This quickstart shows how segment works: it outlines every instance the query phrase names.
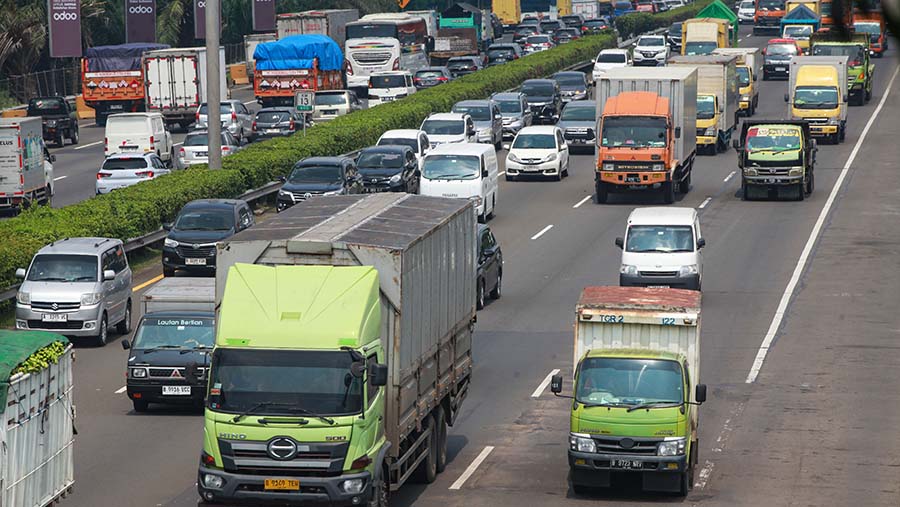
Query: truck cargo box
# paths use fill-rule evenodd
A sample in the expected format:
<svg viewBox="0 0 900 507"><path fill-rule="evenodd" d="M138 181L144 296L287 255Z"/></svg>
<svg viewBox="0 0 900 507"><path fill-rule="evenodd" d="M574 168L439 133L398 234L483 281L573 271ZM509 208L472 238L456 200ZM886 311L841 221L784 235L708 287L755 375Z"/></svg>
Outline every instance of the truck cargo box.
<svg viewBox="0 0 900 507"><path fill-rule="evenodd" d="M143 63L145 78L146 110L152 112L161 112L167 124L178 123L185 127L193 121L199 106L207 101L208 86L207 77L207 52L205 47L181 48L148 51L143 54ZM217 84L220 89L220 96L224 99L230 95L226 81L225 48L220 46L218 56L220 73Z"/></svg>
<svg viewBox="0 0 900 507"><path fill-rule="evenodd" d="M154 285L141 296L141 305L143 314L172 311L211 312L215 310L215 278L187 277L167 277Z"/></svg>
<svg viewBox="0 0 900 507"><path fill-rule="evenodd" d="M292 13L277 14L276 19L277 38L280 39L294 35L322 35L327 36L334 40L339 46L343 47L345 40L345 27L347 23L359 20L359 11L355 9L321 9Z"/></svg>
<svg viewBox="0 0 900 507"><path fill-rule="evenodd" d="M740 96L736 72L737 55L720 55L686 56L676 55L669 58L668 65L674 67L692 67L697 69L697 93L712 94L716 95L720 110L718 127L720 131L728 131L735 128L737 120L737 111L739 107Z"/></svg>
<svg viewBox="0 0 900 507"><path fill-rule="evenodd" d="M18 118L0 118L0 209L20 209L23 199L29 199L33 196L42 199L49 198L45 194L46 187L51 184L44 169L44 149L42 121L40 117L22 117Z"/></svg>

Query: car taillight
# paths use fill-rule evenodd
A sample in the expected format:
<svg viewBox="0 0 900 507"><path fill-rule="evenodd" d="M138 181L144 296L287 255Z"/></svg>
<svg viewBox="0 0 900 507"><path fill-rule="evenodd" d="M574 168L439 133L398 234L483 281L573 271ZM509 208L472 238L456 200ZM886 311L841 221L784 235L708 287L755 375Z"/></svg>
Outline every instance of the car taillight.
<svg viewBox="0 0 900 507"><path fill-rule="evenodd" d="M421 78L415 77L414 78L414 82L417 83L421 83Z"/></svg>
<svg viewBox="0 0 900 507"><path fill-rule="evenodd" d="M186 152L184 148L180 148L179 152L179 156L182 158L184 158L186 156Z"/></svg>
<svg viewBox="0 0 900 507"><path fill-rule="evenodd" d="M153 178L154 176L154 172L152 171L140 171L135 173L136 175L140 177Z"/></svg>
<svg viewBox="0 0 900 507"><path fill-rule="evenodd" d="M257 130L257 122L255 121L253 121L251 127L251 128L253 131Z"/></svg>
<svg viewBox="0 0 900 507"><path fill-rule="evenodd" d="M200 114L201 113L197 112L195 114L195 121L199 122L200 120Z"/></svg>
<svg viewBox="0 0 900 507"><path fill-rule="evenodd" d="M107 152L108 150L108 138L105 137L104 140L104 151Z"/></svg>
<svg viewBox="0 0 900 507"><path fill-rule="evenodd" d="M154 140L154 136L150 136L150 137L149 141L151 146L155 144Z"/></svg>
<svg viewBox="0 0 900 507"><path fill-rule="evenodd" d="M231 119L233 122L237 120L237 116L235 111L232 111L231 115Z"/></svg>
<svg viewBox="0 0 900 507"><path fill-rule="evenodd" d="M449 80L447 77L443 76L442 76L437 78L437 81L442 82L446 82Z"/></svg>
<svg viewBox="0 0 900 507"><path fill-rule="evenodd" d="M98 172L97 175L97 179L100 180L104 178L108 177L112 175L111 173Z"/></svg>
<svg viewBox="0 0 900 507"><path fill-rule="evenodd" d="M400 63L399 58L394 60L392 68L394 70L399 70L400 68Z"/></svg>
<svg viewBox="0 0 900 507"><path fill-rule="evenodd" d="M293 119L291 119L289 123L289 128L290 130L294 130L295 128L295 123Z"/></svg>
<svg viewBox="0 0 900 507"><path fill-rule="evenodd" d="M221 149L221 150L223 153L227 153L231 151L230 147L226 146L222 146Z"/></svg>

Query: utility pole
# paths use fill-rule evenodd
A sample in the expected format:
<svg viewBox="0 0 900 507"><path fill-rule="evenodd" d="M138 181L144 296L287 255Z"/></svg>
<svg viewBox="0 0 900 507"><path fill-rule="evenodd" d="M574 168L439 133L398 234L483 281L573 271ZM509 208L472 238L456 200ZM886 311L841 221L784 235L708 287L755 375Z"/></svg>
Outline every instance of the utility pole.
<svg viewBox="0 0 900 507"><path fill-rule="evenodd" d="M220 42L220 34L221 0L206 0L205 15L207 67L207 122L208 144L208 165L210 169L222 169L221 132L221 113L220 104L221 100L219 48Z"/></svg>

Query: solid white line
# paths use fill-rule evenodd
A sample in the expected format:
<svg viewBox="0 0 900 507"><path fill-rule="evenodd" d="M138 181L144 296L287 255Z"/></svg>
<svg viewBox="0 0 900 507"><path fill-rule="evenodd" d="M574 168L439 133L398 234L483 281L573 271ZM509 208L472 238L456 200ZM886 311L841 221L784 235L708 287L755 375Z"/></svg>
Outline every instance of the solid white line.
<svg viewBox="0 0 900 507"><path fill-rule="evenodd" d="M732 171L726 178L722 181L727 183L736 173L736 171Z"/></svg>
<svg viewBox="0 0 900 507"><path fill-rule="evenodd" d="M558 369L553 369L543 380L531 395L532 398L538 398L543 392L551 382L553 376L558 374L561 371Z"/></svg>
<svg viewBox="0 0 900 507"><path fill-rule="evenodd" d="M97 141L92 143L81 145L73 149L77 151L90 147L98 145L103 143L103 141Z"/></svg>
<svg viewBox="0 0 900 507"><path fill-rule="evenodd" d="M697 207L700 209L702 209L706 207L712 199L712 197L708 197Z"/></svg>
<svg viewBox="0 0 900 507"><path fill-rule="evenodd" d="M820 234L825 221L848 173L871 127L881 111L892 89L893 84L900 70L899 66L893 74L881 100L862 131L858 140L840 173L825 204L822 209L782 296L772 321L760 347L745 383L753 383L757 378L772 343L784 317L785 312L807 263L810 254Z"/></svg>
<svg viewBox="0 0 900 507"><path fill-rule="evenodd" d="M592 195L588 195L573 206L573 208L577 208L592 198Z"/></svg>
<svg viewBox="0 0 900 507"><path fill-rule="evenodd" d="M451 490L459 490L464 484L474 473L480 465L495 448L492 446L486 446L470 465L467 468L463 473L449 488Z"/></svg>
<svg viewBox="0 0 900 507"><path fill-rule="evenodd" d="M506 174L506 171L502 171L498 173L498 176L502 176Z"/></svg>
<svg viewBox="0 0 900 507"><path fill-rule="evenodd" d="M121 394L125 392L127 388L127 386L122 386L121 388L115 391L115 394Z"/></svg>
<svg viewBox="0 0 900 507"><path fill-rule="evenodd" d="M55 177L53 180L54 182L57 181L67 178L67 175L62 175L64 176Z"/></svg>
<svg viewBox="0 0 900 507"><path fill-rule="evenodd" d="M553 227L553 225L552 224L547 226L537 233L530 238L531 240L535 240L539 238Z"/></svg>

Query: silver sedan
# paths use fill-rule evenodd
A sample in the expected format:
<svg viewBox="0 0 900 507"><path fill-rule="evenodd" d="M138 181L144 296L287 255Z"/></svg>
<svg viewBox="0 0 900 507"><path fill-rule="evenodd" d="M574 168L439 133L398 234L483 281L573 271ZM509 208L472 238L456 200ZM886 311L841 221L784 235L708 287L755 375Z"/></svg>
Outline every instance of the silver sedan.
<svg viewBox="0 0 900 507"><path fill-rule="evenodd" d="M185 138L177 153L177 167L183 169L192 165L208 163L208 133L204 130L200 130L189 133ZM228 131L222 131L221 149L223 157L234 153L240 150L240 145L236 138Z"/></svg>

